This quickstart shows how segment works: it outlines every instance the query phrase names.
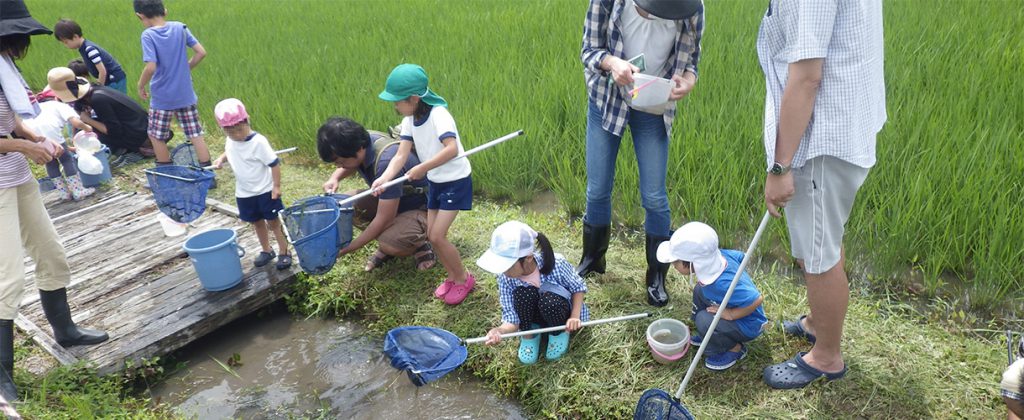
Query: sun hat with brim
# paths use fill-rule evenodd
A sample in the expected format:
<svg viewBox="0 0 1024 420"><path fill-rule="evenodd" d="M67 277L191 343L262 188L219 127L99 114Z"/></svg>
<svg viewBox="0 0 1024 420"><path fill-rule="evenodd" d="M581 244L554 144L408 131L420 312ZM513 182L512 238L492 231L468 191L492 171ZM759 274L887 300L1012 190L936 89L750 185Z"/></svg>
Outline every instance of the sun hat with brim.
<svg viewBox="0 0 1024 420"><path fill-rule="evenodd" d="M403 100L411 96L418 96L423 101L429 105L436 106L447 106L445 99L431 91L428 87L429 79L425 71L421 66L413 64L401 64L394 69L387 78L384 91L379 94L380 99L391 102L395 102Z"/></svg>
<svg viewBox="0 0 1024 420"><path fill-rule="evenodd" d="M664 263L671 263L677 261L685 261L690 262L699 282L706 285L713 283L724 271L727 264L718 247L718 238L716 232L709 226L700 222L690 222L676 230L668 241L662 242L658 247L656 254L658 261Z"/></svg>
<svg viewBox="0 0 1024 420"><path fill-rule="evenodd" d="M52 31L33 18L30 14L23 0L0 0L0 36L13 35L29 35L52 34Z"/></svg>
<svg viewBox="0 0 1024 420"><path fill-rule="evenodd" d="M521 258L534 254L534 242L538 233L524 223L517 221L510 221L498 226L492 234L491 241L489 248L477 261L477 265L483 269L494 274L500 274L505 272Z"/></svg>
<svg viewBox="0 0 1024 420"><path fill-rule="evenodd" d="M243 103L239 100L235 98L229 98L219 102L214 108L215 118L219 126L224 127L231 127L248 120L249 116Z"/></svg>
<svg viewBox="0 0 1024 420"><path fill-rule="evenodd" d="M703 9L703 4L701 0L634 0L637 6L658 18L669 20L678 20L690 18L699 11Z"/></svg>
<svg viewBox="0 0 1024 420"><path fill-rule="evenodd" d="M86 95L89 91L91 87L90 83L84 78L76 77L72 70L66 67L58 67L50 70L47 75L48 87L62 102L74 102Z"/></svg>

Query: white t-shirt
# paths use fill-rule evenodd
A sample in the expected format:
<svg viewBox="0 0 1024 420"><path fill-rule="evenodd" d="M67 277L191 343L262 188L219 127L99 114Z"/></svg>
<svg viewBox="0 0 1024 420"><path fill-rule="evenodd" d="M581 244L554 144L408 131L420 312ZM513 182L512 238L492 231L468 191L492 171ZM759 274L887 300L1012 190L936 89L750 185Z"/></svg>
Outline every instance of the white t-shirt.
<svg viewBox="0 0 1024 420"><path fill-rule="evenodd" d="M277 164L278 158L265 136L253 131L245 141L238 141L228 138L225 143L225 151L229 163L236 178L236 197L242 198L251 197L263 194L272 190L273 182L271 167Z"/></svg>
<svg viewBox="0 0 1024 420"><path fill-rule="evenodd" d="M664 77L674 58L673 54L677 38L681 32L682 21L665 20L652 15L648 18L642 17L637 10L633 0L627 0L621 16L621 29L623 41L623 49L626 59L632 58L642 53L644 54L645 70L641 73L658 77ZM645 107L630 107L638 110L654 114L665 114L667 103L661 106Z"/></svg>
<svg viewBox="0 0 1024 420"><path fill-rule="evenodd" d="M30 119L25 119L24 122L31 128L47 138L61 144L65 143L64 131L67 125L72 118L78 118L78 114L68 105L57 101L52 100L39 104L41 112L34 118Z"/></svg>
<svg viewBox="0 0 1024 420"><path fill-rule="evenodd" d="M400 138L405 141L413 141L416 153L421 162L425 162L439 153L444 147L442 139L454 137L457 144L459 154L464 152L454 120L445 106L434 106L426 120L417 125L412 116L405 117L402 122L400 134ZM446 163L427 172L428 180L435 183L450 182L470 176L471 168L468 159L457 159Z"/></svg>

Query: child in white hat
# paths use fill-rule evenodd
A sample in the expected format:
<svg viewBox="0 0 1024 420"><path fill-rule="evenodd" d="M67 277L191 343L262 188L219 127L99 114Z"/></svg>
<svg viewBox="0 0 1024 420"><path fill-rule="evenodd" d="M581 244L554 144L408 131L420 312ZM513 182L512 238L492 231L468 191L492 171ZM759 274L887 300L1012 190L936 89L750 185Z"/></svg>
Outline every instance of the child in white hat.
<svg viewBox="0 0 1024 420"><path fill-rule="evenodd" d="M557 360L567 351L569 342L569 333L579 330L581 322L589 320L589 312L583 301L587 290L582 278L578 276L573 265L562 256L554 253L548 239L520 221L509 221L497 227L492 235L490 248L476 261L478 266L496 275L502 312L502 324L488 331L486 345L493 345L501 342L501 335L523 330L565 325L567 331L549 334L545 357L549 360ZM521 337L518 355L523 364L535 364L539 358L540 335ZM534 247L535 240L539 246L539 251Z"/></svg>
<svg viewBox="0 0 1024 420"><path fill-rule="evenodd" d="M660 244L657 250L657 259L663 263L671 263L676 270L685 275L696 276L697 280L693 293L693 309L691 317L699 335L692 336L692 343L698 345L707 332L716 312L723 310L720 305L744 256L739 250L719 250L717 233L710 226L699 222L690 222L677 229L669 240ZM728 369L748 354L745 344L759 336L768 322L762 306L763 297L748 275L744 271L705 350L705 367L719 371Z"/></svg>

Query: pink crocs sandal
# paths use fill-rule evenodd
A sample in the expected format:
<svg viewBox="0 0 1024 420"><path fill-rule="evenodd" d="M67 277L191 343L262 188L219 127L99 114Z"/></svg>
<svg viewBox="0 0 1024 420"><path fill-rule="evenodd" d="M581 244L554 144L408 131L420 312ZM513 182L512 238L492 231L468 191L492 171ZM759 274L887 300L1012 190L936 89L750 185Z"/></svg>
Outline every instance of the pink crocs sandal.
<svg viewBox="0 0 1024 420"><path fill-rule="evenodd" d="M445 294L443 299L446 304L451 305L458 305L465 299L475 286L475 278L471 273L467 273L466 282L462 284L453 284L446 294Z"/></svg>
<svg viewBox="0 0 1024 420"><path fill-rule="evenodd" d="M454 281L447 277L434 291L434 296L439 299L444 299L445 295L449 292L454 284Z"/></svg>

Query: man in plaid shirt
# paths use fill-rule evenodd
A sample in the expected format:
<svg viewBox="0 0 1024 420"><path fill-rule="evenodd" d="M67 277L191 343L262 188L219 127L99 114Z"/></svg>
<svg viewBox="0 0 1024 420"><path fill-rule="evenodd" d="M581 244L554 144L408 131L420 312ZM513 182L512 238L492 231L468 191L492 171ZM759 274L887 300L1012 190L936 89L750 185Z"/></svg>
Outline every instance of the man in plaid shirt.
<svg viewBox="0 0 1024 420"><path fill-rule="evenodd" d="M580 57L584 67L589 103L586 142L587 188L587 206L584 218L583 255L577 270L580 276L606 271L604 255L607 250L611 224L611 199L617 152L626 127L630 126L639 169L642 204L645 210L646 249L648 266L646 280L648 303L657 306L666 306L669 298L664 285L668 264L659 263L655 255L657 246L669 237L670 213L665 185L669 139L676 110L675 102L686 96L696 83L703 25L703 3L699 0L591 0L585 23ZM668 103L644 107L631 105L634 72L673 80L673 84ZM626 59L643 57L633 63ZM644 68L637 67L642 60Z"/></svg>

